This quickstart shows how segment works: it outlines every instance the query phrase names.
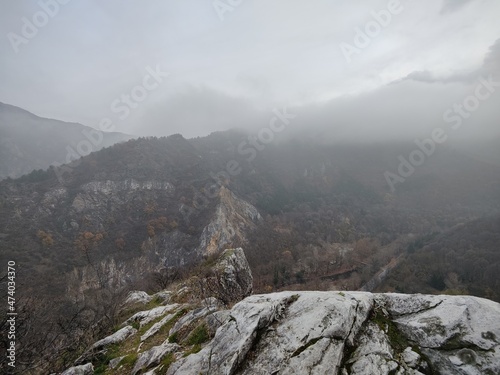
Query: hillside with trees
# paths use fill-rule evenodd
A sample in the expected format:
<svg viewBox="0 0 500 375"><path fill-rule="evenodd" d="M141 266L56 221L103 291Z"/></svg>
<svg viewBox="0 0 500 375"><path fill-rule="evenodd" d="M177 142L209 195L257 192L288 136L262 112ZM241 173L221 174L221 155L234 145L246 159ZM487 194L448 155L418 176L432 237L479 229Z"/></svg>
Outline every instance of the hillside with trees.
<svg viewBox="0 0 500 375"><path fill-rule="evenodd" d="M400 264L390 275L379 290L407 293L424 293L467 294L500 301L500 251L499 247L500 239L500 215L482 218L466 223L460 224L443 233L422 237L410 243L406 250L405 258Z"/></svg>
<svg viewBox="0 0 500 375"><path fill-rule="evenodd" d="M390 192L383 175L389 161L397 162L397 155L411 147L404 144L344 145L297 137L282 139L267 146L250 161L238 152L238 147L249 135L245 132L229 131L189 140L180 136L140 138L100 150L65 166L30 173L18 179L0 181L0 241L2 262L14 258L18 264L19 306L25 318L19 328L25 337L25 351L19 354L31 366L45 366L56 354L64 366L95 338L110 330L116 322L120 302L127 290L140 289L154 293L191 274L208 247L242 247L252 269L255 293L285 290L378 290L437 293L467 293L498 300L498 226L500 170L495 164L482 162L453 148L444 147L394 192Z"/></svg>

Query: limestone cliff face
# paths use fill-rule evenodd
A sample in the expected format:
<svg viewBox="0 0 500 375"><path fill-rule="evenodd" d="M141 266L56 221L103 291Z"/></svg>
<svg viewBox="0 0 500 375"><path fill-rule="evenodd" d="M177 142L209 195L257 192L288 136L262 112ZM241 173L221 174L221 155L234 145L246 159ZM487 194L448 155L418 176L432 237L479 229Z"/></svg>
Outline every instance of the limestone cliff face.
<svg viewBox="0 0 500 375"><path fill-rule="evenodd" d="M147 181L139 181L132 179L127 179L120 181L93 181L85 184L80 187L81 192L77 194L72 203L72 208L78 213L85 211L93 212L100 209L107 209L110 204L116 204L114 205L124 204L126 200L132 198L135 193L142 191L162 191L171 196L175 190L174 186L169 182L153 180Z"/></svg>
<svg viewBox="0 0 500 375"><path fill-rule="evenodd" d="M68 293L81 293L86 290L96 288L104 281L106 285L114 288L123 286L130 281L165 268L181 266L198 261L204 256L219 254L233 243L244 243L246 239L246 233L253 228L262 217L254 206L239 198L226 188L222 188L219 194L219 200L215 210L211 215L211 220L204 228L199 238L176 229L147 238L142 244L141 251L137 256L120 260L113 257L108 257L93 264L75 269L69 274ZM137 199L145 190L154 193L158 191L169 196L175 191L174 187L168 182L153 181L139 182L132 180L118 182L106 181L89 183L82 187L80 193L73 199L72 208L74 215L90 213L95 220L101 220L112 207L117 207L131 197ZM241 291L242 295L247 295L247 291Z"/></svg>
<svg viewBox="0 0 500 375"><path fill-rule="evenodd" d="M216 210L212 220L204 229L201 236L198 252L204 255L212 255L218 253L234 241L244 242L245 238L245 232L250 229L254 228L257 221L261 220L261 216L255 207L243 200L235 196L229 189L222 187L219 193L220 201L216 208Z"/></svg>
<svg viewBox="0 0 500 375"><path fill-rule="evenodd" d="M173 179L140 179L131 177L114 180L103 178L67 186L49 184L38 190L11 184L5 184L6 194L1 213L6 224L2 230L12 243L11 248L43 248L35 234L41 229L52 236L53 244L46 251L63 253L76 267L68 273L69 280L64 282L70 293L80 293L96 287L104 282L110 287L119 287L130 281L139 279L151 272L156 272L164 268L183 266L198 261L204 256L217 254L234 243L244 243L247 234L261 218L257 209L224 187L208 206L198 210L187 219L182 214L181 206L190 201L184 197L192 190L190 186ZM76 251L75 240L85 232L104 233L105 239L91 249L92 257L90 266L81 251ZM162 228L154 228L154 235L150 235L147 229L148 223L160 217L169 221ZM125 243L124 249L118 250L114 243L119 239ZM19 237L20 227L26 228L28 236Z"/></svg>

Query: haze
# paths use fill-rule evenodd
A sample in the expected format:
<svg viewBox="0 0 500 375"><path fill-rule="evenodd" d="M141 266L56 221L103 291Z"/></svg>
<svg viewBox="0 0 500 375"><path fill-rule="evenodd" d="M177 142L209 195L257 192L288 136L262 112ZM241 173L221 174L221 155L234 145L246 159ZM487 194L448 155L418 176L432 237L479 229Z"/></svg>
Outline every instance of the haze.
<svg viewBox="0 0 500 375"><path fill-rule="evenodd" d="M454 120L445 121L442 116L456 104L471 107L460 116L464 124L453 133L455 138L498 137L500 62L500 3L494 0L356 1L213 1L187 0L175 2L155 1L95 1L62 1L52 8L54 15L30 37L23 36L24 16L29 22L42 8L40 3L27 1L3 2L0 6L1 55L0 66L0 101L18 106L45 117L78 122L97 129L102 118L113 118L116 131L142 136L180 133L187 137L202 136L215 131L238 127L258 129L268 124L273 108L285 108L297 115L292 127L338 140L364 141L428 137L433 128L454 125ZM149 88L143 101L120 111L116 101L142 83L151 69L162 72L160 81L148 81ZM374 13L382 17L365 46L355 45L356 30L364 31L376 19ZM482 96L463 103L478 90ZM346 44L356 48L356 52L346 54ZM489 86L478 89L484 80L489 80ZM385 20L380 12L388 12L394 10Z"/></svg>

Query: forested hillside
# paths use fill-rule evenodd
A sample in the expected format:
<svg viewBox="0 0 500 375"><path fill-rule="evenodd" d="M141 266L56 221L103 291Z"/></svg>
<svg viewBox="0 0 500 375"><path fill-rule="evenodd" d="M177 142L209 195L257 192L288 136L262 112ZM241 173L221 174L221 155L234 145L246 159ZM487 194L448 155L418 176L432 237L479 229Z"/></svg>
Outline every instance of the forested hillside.
<svg viewBox="0 0 500 375"><path fill-rule="evenodd" d="M424 237L411 243L406 250L406 256L399 266L390 275L379 290L409 293L429 293L468 294L500 301L500 216L496 216L478 219L470 222L460 224L442 234Z"/></svg>

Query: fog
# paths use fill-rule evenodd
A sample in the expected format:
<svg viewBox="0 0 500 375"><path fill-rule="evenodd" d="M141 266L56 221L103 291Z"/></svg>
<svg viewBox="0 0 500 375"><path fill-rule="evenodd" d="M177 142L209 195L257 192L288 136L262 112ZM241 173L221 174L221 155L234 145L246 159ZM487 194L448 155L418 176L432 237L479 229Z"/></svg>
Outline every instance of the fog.
<svg viewBox="0 0 500 375"><path fill-rule="evenodd" d="M104 117L114 119L115 131L142 136L161 136L180 133L187 137L203 136L215 131L237 128L254 130L267 126L275 108L297 115L289 126L290 132L306 132L330 140L360 142L428 137L434 128L445 128L453 139L499 138L500 90L500 3L494 0L398 1L273 1L210 1L190 0L179 2L147 1L45 1L39 2L3 2L0 6L1 55L0 66L0 101L18 106L45 117L77 122L97 128ZM127 99L139 85L140 100Z"/></svg>

